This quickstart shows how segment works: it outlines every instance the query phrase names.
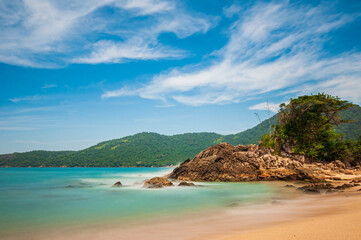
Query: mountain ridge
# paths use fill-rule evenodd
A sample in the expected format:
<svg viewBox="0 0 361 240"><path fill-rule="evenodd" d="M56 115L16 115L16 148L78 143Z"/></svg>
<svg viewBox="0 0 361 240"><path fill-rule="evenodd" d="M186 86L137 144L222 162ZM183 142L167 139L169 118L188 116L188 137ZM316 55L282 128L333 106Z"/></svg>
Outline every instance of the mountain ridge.
<svg viewBox="0 0 361 240"><path fill-rule="evenodd" d="M61 166L74 167L158 167L178 164L188 158L192 158L201 151L213 145L225 142L235 145L241 144L245 145L250 144L255 144L260 140L261 136L269 131L269 120L267 119L254 127L239 133L227 135L223 135L211 132L191 133L178 134L169 136L156 133L147 132L139 133L121 138L104 141L85 149L77 151L45 151L39 150L22 153L16 153L0 155L0 167L61 167ZM361 107L356 105L340 114L346 120L353 119L354 121L350 123L338 126L336 131L345 135L346 139L356 140L361 134ZM270 118L271 126L277 123L277 113Z"/></svg>

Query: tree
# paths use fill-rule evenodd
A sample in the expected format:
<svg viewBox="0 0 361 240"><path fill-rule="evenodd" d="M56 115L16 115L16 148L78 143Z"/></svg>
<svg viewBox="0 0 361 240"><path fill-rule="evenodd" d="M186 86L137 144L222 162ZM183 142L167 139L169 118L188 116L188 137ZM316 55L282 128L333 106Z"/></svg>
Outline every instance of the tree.
<svg viewBox="0 0 361 240"><path fill-rule="evenodd" d="M338 113L354 105L350 102L341 100L337 97L322 93L315 95L310 95L301 96L295 99L290 99L290 104L280 104L281 108L278 117L278 122L275 127L274 140L275 146L277 150L302 154L312 159L323 160L334 160L338 158L347 151L347 147L341 136L335 132L334 127L340 124L348 122L343 120Z"/></svg>

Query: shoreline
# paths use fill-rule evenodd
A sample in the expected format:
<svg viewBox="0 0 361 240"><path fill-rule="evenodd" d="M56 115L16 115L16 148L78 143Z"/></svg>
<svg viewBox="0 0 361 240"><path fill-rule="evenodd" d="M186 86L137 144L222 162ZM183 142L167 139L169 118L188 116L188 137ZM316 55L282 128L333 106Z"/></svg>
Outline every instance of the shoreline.
<svg viewBox="0 0 361 240"><path fill-rule="evenodd" d="M259 204L252 204L227 208L219 210L210 210L201 214L197 213L188 213L177 216L166 216L155 219L151 219L125 223L121 223L116 221L57 229L49 229L45 231L23 232L15 235L1 236L5 239L11 240L30 239L52 239L56 240L65 239L89 240L102 239L150 239L159 240L172 239L177 240L200 239L198 240L209 239L220 240L227 239L231 240L242 239L277 239L268 235L264 238L258 236L260 235L274 231L274 229L287 229L290 225L299 230L307 232L302 226L305 222L320 218L327 219L331 216L348 213L351 208L355 209L354 204L358 204L357 213L361 215L361 192L357 192L358 186L354 189L350 189L340 193L316 195L299 195L295 197L286 198L282 198L282 190L280 191L279 198L275 198L271 201ZM281 189L288 182L270 182L271 185L277 184ZM252 238L253 234L258 237ZM346 238L349 239L358 239L356 238ZM361 228L361 224L357 226Z"/></svg>

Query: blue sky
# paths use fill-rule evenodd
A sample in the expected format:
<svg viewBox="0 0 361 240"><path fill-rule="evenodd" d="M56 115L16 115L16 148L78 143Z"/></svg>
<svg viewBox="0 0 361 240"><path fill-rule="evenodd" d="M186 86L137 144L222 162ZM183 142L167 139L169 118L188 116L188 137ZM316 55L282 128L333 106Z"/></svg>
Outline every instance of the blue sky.
<svg viewBox="0 0 361 240"><path fill-rule="evenodd" d="M321 92L332 94L356 103L361 104L361 1L242 1L196 0L183 1L161 0L65 0L61 1L43 0L0 0L0 153L20 152L38 149L49 150L76 150L88 147L101 141L117 138L145 131L170 135L188 132L215 132L223 134L236 133L257 125L258 120L254 113L259 113L263 120L267 117L267 100L274 115L279 104L299 95Z"/></svg>

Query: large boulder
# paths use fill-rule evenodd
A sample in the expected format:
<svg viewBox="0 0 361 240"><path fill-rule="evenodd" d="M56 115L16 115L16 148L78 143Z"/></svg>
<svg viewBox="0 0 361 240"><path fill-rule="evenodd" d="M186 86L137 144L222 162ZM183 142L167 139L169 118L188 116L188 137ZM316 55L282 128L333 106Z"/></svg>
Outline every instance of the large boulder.
<svg viewBox="0 0 361 240"><path fill-rule="evenodd" d="M148 180L145 180L144 185L145 187L152 188L161 188L165 186L173 186L173 183L166 178L162 177L155 177Z"/></svg>
<svg viewBox="0 0 361 240"><path fill-rule="evenodd" d="M267 181L274 180L294 180L318 179L322 178L310 169L305 169L303 162L293 158L287 157L274 156L268 151L256 145L242 145L234 146L227 143L222 143L208 148L200 153L192 160L188 159L175 169L168 177L183 181L226 181L230 182L241 181L254 181L263 180Z"/></svg>

